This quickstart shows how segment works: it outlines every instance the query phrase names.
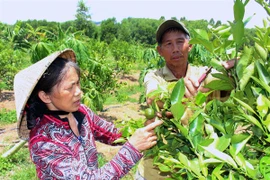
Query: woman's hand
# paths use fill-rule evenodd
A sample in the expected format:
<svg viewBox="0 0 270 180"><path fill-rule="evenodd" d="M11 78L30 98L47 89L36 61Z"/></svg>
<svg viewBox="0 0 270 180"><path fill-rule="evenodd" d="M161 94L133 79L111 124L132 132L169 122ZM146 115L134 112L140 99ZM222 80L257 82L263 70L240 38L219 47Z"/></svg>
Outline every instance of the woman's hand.
<svg viewBox="0 0 270 180"><path fill-rule="evenodd" d="M131 144L139 151L142 152L140 151L146 150L150 148L156 144L157 142L157 137L154 131L155 128L163 123L163 121L159 120L157 120L153 122L142 128L137 129L134 134L130 137L129 142Z"/></svg>

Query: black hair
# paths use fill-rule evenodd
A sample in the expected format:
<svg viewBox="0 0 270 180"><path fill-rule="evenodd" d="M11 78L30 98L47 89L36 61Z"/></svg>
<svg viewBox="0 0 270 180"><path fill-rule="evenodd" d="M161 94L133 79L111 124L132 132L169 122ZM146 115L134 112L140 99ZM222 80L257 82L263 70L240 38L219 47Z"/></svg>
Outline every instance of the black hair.
<svg viewBox="0 0 270 180"><path fill-rule="evenodd" d="M70 60L57 57L51 64L43 74L34 89L28 101L25 109L27 113L27 125L28 129L32 129L35 126L37 117L38 118L42 118L42 117L44 113L48 109L45 103L39 98L38 94L40 91L44 91L47 94L51 93L54 86L60 83L67 72L71 67L75 68L76 72L80 78L80 70L77 64Z"/></svg>
<svg viewBox="0 0 270 180"><path fill-rule="evenodd" d="M175 27L170 27L172 28L169 28L165 31L164 32L161 37L160 40L160 42L158 42L158 45L161 46L163 40L163 36L168 32L182 32L186 35L185 36L186 39L190 39L190 37L186 32L179 28Z"/></svg>

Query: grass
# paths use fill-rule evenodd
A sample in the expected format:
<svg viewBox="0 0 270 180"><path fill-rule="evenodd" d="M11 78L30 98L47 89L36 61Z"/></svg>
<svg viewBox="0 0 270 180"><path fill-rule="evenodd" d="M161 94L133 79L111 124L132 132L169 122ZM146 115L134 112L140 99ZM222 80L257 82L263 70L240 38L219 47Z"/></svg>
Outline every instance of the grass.
<svg viewBox="0 0 270 180"><path fill-rule="evenodd" d="M16 179L25 180L35 180L37 179L36 174L35 167L31 160L30 159L29 152L28 148L21 148L17 153L12 156L8 158L0 158L0 179L7 180L18 180Z"/></svg>
<svg viewBox="0 0 270 180"><path fill-rule="evenodd" d="M3 125L15 123L17 119L16 118L16 110L8 110L4 108L0 110L0 125Z"/></svg>
<svg viewBox="0 0 270 180"><path fill-rule="evenodd" d="M108 97L107 98L104 104L104 105L108 105L117 104L125 102L139 102L140 95L144 93L144 88L139 85L129 85L125 83L121 83L118 88L116 92Z"/></svg>
<svg viewBox="0 0 270 180"><path fill-rule="evenodd" d="M35 166L30 159L28 148L23 148L13 156L6 159L0 158L0 179L3 180L37 180L36 171ZM135 165L127 175L122 178L124 180L128 180L133 179L133 175L135 174L137 167ZM102 154L98 154L98 161L99 167L102 167L107 161L103 155Z"/></svg>

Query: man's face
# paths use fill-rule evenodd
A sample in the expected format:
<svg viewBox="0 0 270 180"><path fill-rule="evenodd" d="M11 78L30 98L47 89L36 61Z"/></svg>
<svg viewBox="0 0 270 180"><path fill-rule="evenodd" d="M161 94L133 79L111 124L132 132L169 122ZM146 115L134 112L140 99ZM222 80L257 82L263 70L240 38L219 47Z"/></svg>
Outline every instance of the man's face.
<svg viewBox="0 0 270 180"><path fill-rule="evenodd" d="M188 60L188 54L192 47L193 46L189 44L189 40L186 36L186 34L180 31L167 31L163 36L162 42L160 46L157 47L157 49L160 55L165 59L167 66L173 66L186 65Z"/></svg>

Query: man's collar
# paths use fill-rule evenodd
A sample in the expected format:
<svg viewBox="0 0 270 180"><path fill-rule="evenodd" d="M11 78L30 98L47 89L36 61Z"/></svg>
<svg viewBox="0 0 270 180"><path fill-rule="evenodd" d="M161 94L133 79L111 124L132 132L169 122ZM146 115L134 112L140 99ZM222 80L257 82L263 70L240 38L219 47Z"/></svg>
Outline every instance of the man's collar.
<svg viewBox="0 0 270 180"><path fill-rule="evenodd" d="M166 81L177 81L177 79L173 74L169 68L165 65L162 69L164 78Z"/></svg>
<svg viewBox="0 0 270 180"><path fill-rule="evenodd" d="M177 81L178 80L174 75L170 69L165 65L162 69L163 73L163 76L166 81ZM186 76L190 70L190 66L188 63L187 65Z"/></svg>

